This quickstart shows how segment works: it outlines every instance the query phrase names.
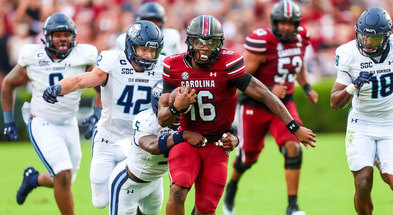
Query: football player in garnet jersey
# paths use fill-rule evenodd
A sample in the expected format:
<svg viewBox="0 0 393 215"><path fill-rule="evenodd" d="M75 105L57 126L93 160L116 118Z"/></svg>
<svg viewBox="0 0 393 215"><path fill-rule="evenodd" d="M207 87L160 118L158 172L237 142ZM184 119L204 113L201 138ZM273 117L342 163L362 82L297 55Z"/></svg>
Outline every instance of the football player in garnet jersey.
<svg viewBox="0 0 393 215"><path fill-rule="evenodd" d="M393 134L391 130L393 123L393 92L392 88L393 74L391 63L393 59L393 54L392 50L393 44L391 35L392 31L392 21L390 15L382 8L375 7L366 10L360 15L355 26L356 39L338 47L336 51L336 61L337 77L332 89L330 101L331 107L336 110L344 108L352 101L352 108L348 115L346 137L346 152L349 168L352 172L355 186L354 203L357 214L371 215L373 210L373 204L371 196L371 191L373 184L374 164L378 167L383 180L393 189Z"/></svg>
<svg viewBox="0 0 393 215"><path fill-rule="evenodd" d="M293 99L293 95L296 81L302 86L309 101L313 103L317 103L318 95L311 87L307 80L306 66L304 62L305 47L309 44L309 38L306 29L300 26L301 18L301 10L294 2L284 0L275 4L271 13L271 28L259 28L250 33L246 39L245 48L245 59L246 71L265 84L270 91L278 97L288 110L290 114L298 123L302 125ZM239 99L239 107L237 129L241 142L233 167L231 178L227 185L223 209L226 214L234 214L234 201L239 181L244 173L257 161L265 145L265 138L268 132L272 135L284 158L284 164L288 198L287 215L301 215L306 213L299 210L297 199L298 189L302 159L302 151L301 146L297 138L289 132L285 125L273 111L270 107L246 94L240 94Z"/></svg>
<svg viewBox="0 0 393 215"><path fill-rule="evenodd" d="M224 190L226 180L228 160L228 153L234 149L239 142L237 138L229 132L232 123L235 115L237 100L237 88L257 100L266 104L284 123L288 128L304 145L314 147L315 135L310 129L301 126L294 119L279 99L275 96L258 80L246 72L243 57L235 51L222 48L224 37L221 23L213 16L202 15L193 19L187 29L187 36L186 43L188 48L187 52L167 57L164 61L163 84L164 88L159 103L158 119L161 126L171 125L176 119L176 115L182 110L187 109L192 104L191 110L181 114L180 125L180 130L188 130L197 132L205 136L207 143L201 147L194 147L186 142L179 143L170 150L168 159L171 182L170 194L166 209L166 214L171 215L184 214L184 202L191 187L195 183L195 214L215 214L216 208ZM191 89L177 95L174 103L169 104L169 98L173 89L179 86L184 86Z"/></svg>
<svg viewBox="0 0 393 215"><path fill-rule="evenodd" d="M71 18L61 13L55 13L48 17L43 27L45 38L45 44L29 44L24 46L20 52L18 63L4 79L1 94L1 102L4 114L5 129L4 133L9 141L18 139L13 113L15 88L30 83L32 87L32 97L29 105L23 105L27 107L23 117L28 119L27 128L30 140L36 152L48 171L40 174L32 167L26 168L23 175L23 181L17 192L16 200L18 204L23 204L30 192L38 186L53 187L56 201L61 214L74 214L74 204L71 184L76 178L81 159L81 152L78 125L76 115L78 111L81 91L77 91L59 98L59 102L53 105L47 103L43 100L42 95L46 88L69 76L88 73L94 68L97 56L97 50L94 46L86 44L76 44L76 26Z"/></svg>

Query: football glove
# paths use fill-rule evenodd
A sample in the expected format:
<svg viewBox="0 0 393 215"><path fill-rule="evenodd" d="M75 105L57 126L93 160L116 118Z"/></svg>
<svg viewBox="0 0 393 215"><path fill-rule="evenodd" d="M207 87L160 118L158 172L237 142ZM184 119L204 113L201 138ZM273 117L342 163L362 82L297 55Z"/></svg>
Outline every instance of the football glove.
<svg viewBox="0 0 393 215"><path fill-rule="evenodd" d="M58 102L57 97L60 94L61 90L61 86L57 84L49 87L44 91L43 95L43 99L47 102L53 104L57 102Z"/></svg>
<svg viewBox="0 0 393 215"><path fill-rule="evenodd" d="M10 141L17 141L18 139L17 130L15 122L11 122L9 123L5 123L4 135L5 135L7 140Z"/></svg>
<svg viewBox="0 0 393 215"><path fill-rule="evenodd" d="M355 85L357 85L357 88L360 89L363 85L365 83L369 83L369 81L373 74L368 72L363 71L361 72L360 72L359 76L354 80L351 82Z"/></svg>
<svg viewBox="0 0 393 215"><path fill-rule="evenodd" d="M88 127L85 133L84 134L85 139L90 139L94 130L96 124L100 118L101 114L101 112L102 108L95 108L93 114L87 118L86 118L82 121L81 125L85 126L87 125Z"/></svg>

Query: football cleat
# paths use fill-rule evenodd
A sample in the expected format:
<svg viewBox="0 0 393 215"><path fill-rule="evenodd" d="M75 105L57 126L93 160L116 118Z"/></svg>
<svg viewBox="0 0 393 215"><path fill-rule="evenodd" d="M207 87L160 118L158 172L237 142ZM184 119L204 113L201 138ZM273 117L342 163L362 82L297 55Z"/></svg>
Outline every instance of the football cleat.
<svg viewBox="0 0 393 215"><path fill-rule="evenodd" d="M31 182L31 177L39 174L33 167L29 167L24 170L23 179L22 183L17 192L16 200L19 205L22 205L26 199L27 195L37 186L32 185Z"/></svg>
<svg viewBox="0 0 393 215"><path fill-rule="evenodd" d="M286 215L305 215L307 214L303 211L302 211L297 207L289 207L288 205L287 210L287 211Z"/></svg>
<svg viewBox="0 0 393 215"><path fill-rule="evenodd" d="M231 182L230 182L227 184L225 196L223 204L223 211L224 215L233 215L234 213L234 199L236 194L237 188L237 183Z"/></svg>

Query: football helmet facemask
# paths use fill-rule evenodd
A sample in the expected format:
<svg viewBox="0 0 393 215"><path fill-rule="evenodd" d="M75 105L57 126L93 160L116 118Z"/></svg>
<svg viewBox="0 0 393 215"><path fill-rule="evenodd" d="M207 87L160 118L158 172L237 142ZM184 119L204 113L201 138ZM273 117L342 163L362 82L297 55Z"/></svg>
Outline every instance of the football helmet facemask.
<svg viewBox="0 0 393 215"><path fill-rule="evenodd" d="M201 15L193 19L187 29L187 37L186 42L188 49L187 51L189 56L193 59L198 66L202 68L208 68L212 66L214 62L218 59L223 43L224 38L222 26L218 20L212 16L205 15ZM201 54L201 51L211 51L210 55L208 56ZM199 53L198 55L194 54L197 52Z"/></svg>
<svg viewBox="0 0 393 215"><path fill-rule="evenodd" d="M45 45L47 49L54 53L57 57L62 58L63 58L67 57L72 50L72 48L76 46L76 38L77 30L74 22L71 18L66 15L62 13L54 13L54 14L48 17L43 27L43 33L45 37ZM64 32L67 31L71 32L72 36L69 47L67 50L59 50L55 48L53 38L52 36L54 32Z"/></svg>
<svg viewBox="0 0 393 215"><path fill-rule="evenodd" d="M137 21L128 28L126 35L126 41L125 52L126 56L130 63L134 63L143 70L149 70L153 69L156 63L162 49L164 45L163 36L161 31L157 25L150 21L144 20ZM155 50L155 55L153 59L144 58L136 53L136 46L141 46L150 48Z"/></svg>
<svg viewBox="0 0 393 215"><path fill-rule="evenodd" d="M390 15L382 8L375 7L366 10L361 14L355 26L357 48L358 48L361 54L367 57L375 57L380 55L384 53L388 45L388 39L392 32L392 21Z"/></svg>

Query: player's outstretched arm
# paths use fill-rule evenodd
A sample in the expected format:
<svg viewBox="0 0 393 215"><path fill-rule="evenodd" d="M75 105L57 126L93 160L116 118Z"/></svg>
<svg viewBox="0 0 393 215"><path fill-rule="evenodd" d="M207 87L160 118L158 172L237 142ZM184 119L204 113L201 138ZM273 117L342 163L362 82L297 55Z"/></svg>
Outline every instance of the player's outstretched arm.
<svg viewBox="0 0 393 215"><path fill-rule="evenodd" d="M314 148L315 146L314 142L316 142L316 134L309 129L301 126L294 120L282 102L278 98L278 97L271 93L259 80L252 76L251 79L244 93L257 100L262 102L276 115L286 124L288 129L296 136L299 141L307 147L309 145Z"/></svg>
<svg viewBox="0 0 393 215"><path fill-rule="evenodd" d="M140 138L138 142L142 149L152 154L168 154L170 149L177 144L183 142L187 142L192 145L198 147L202 146L206 142L205 138L201 134L194 132L185 130L187 131L182 131L176 132L172 134L164 134L158 137L158 138L154 135L147 135Z"/></svg>

